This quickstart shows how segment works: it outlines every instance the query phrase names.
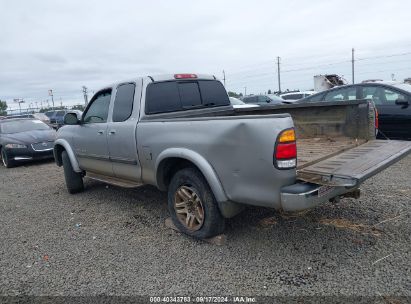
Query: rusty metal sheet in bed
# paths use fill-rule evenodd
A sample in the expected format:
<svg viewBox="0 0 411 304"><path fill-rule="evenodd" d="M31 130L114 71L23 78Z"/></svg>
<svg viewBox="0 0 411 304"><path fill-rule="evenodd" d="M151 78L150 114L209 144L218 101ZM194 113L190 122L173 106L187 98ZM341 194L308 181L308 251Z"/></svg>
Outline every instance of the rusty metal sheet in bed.
<svg viewBox="0 0 411 304"><path fill-rule="evenodd" d="M411 141L379 140L371 140L361 145L301 169L297 171L298 178L305 181L323 185L340 186L352 187L356 186L365 180L381 171L411 152Z"/></svg>

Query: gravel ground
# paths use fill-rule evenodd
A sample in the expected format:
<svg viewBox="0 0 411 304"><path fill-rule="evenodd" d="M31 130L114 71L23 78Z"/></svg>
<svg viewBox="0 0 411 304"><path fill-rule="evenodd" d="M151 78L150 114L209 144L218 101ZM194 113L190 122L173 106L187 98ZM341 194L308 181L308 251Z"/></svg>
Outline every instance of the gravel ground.
<svg viewBox="0 0 411 304"><path fill-rule="evenodd" d="M62 168L56 167L53 162L43 162L10 169L0 168L0 271L0 295L144 295L155 296L178 295L249 295L253 296L274 295L314 295L411 296L411 248L410 244L411 186L411 155L362 185L363 195L360 200L344 199L338 204L327 203L298 216L285 215L269 209L250 208L227 223L225 246L218 246L189 238L165 227L164 221L168 217L165 194L148 185L135 189L123 189L86 179L86 192L70 196L65 187Z"/></svg>

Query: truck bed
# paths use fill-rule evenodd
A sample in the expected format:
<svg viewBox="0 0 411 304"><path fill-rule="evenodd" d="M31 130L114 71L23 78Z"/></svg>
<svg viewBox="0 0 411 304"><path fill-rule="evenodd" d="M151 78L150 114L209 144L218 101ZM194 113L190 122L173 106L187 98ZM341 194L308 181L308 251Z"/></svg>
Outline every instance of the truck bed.
<svg viewBox="0 0 411 304"><path fill-rule="evenodd" d="M253 112L260 114L266 113L271 114L287 113L292 116L297 139L297 179L307 182L324 185L335 186L355 187L367 178L377 173L411 151L411 142L385 141L375 140L375 121L373 105L364 100L357 100L334 103L315 103L295 104L284 106L258 108ZM252 114L251 110L246 114Z"/></svg>
<svg viewBox="0 0 411 304"><path fill-rule="evenodd" d="M298 153L297 164L298 169L304 168L312 164L333 156L338 154L342 152L360 145L366 142L364 139L355 139L348 137L337 137L333 138L329 137L319 137L315 138L309 138L297 139L297 149Z"/></svg>
<svg viewBox="0 0 411 304"><path fill-rule="evenodd" d="M369 104L365 101L357 100L359 101L351 101L335 103L312 103L283 105L248 109L248 111L243 110L239 111L242 114L265 114L289 113L293 118L297 139L297 169L299 170L311 165L329 158L363 144L370 140L374 139L374 117L369 115L373 113L369 108Z"/></svg>
<svg viewBox="0 0 411 304"><path fill-rule="evenodd" d="M373 105L365 101L358 100L337 103L293 105L276 110L272 109L275 114L281 111L288 113L292 116L297 138L297 178L302 181L329 186L355 187L371 176L379 172L410 152L411 148L411 142L375 140L375 122Z"/></svg>

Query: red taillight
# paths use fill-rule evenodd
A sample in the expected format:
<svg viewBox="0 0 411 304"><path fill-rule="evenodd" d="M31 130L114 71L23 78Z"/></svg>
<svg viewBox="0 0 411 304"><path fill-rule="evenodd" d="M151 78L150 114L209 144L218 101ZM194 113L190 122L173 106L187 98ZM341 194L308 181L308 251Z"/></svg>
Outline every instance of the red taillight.
<svg viewBox="0 0 411 304"><path fill-rule="evenodd" d="M277 140L273 157L273 164L279 169L290 169L296 167L297 159L297 154L296 137L294 129L286 129L279 134Z"/></svg>
<svg viewBox="0 0 411 304"><path fill-rule="evenodd" d="M174 77L176 79L188 79L197 78L197 75L195 74L175 74Z"/></svg>
<svg viewBox="0 0 411 304"><path fill-rule="evenodd" d="M296 158L297 154L296 143L294 142L290 143L279 143L276 148L276 151L275 156L277 160L286 159Z"/></svg>

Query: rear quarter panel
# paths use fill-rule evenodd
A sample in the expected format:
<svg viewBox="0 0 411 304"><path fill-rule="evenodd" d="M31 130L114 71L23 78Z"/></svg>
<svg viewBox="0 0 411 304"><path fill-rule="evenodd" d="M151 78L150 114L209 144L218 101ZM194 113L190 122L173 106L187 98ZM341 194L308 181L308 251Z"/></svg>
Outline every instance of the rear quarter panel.
<svg viewBox="0 0 411 304"><path fill-rule="evenodd" d="M179 148L193 151L203 157L213 168L222 186L227 197L231 201L253 205L280 208L280 190L282 186L294 183L296 174L294 169L284 170L277 170L273 165L273 155L275 142L278 134L283 130L294 126L289 114L221 117L208 117L192 119L141 120L137 129L137 142L142 168L142 178L145 183L156 184L156 166L159 155L164 151L171 148Z"/></svg>

